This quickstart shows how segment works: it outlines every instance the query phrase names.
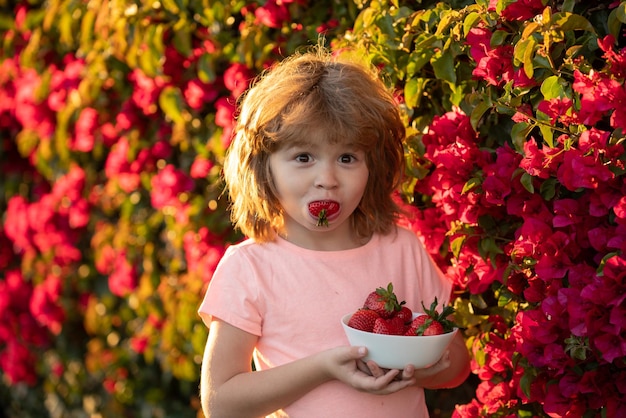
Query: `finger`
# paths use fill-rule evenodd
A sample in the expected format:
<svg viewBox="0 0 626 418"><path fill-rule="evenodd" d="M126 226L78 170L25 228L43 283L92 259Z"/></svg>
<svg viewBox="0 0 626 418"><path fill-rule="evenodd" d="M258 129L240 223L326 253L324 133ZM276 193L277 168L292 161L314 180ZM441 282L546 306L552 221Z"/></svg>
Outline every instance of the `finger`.
<svg viewBox="0 0 626 418"><path fill-rule="evenodd" d="M357 360L356 363L359 370L367 375L371 376L372 374L368 366L361 360Z"/></svg>
<svg viewBox="0 0 626 418"><path fill-rule="evenodd" d="M404 368L401 376L402 380L409 380L413 378L415 373L415 368L413 365L409 364Z"/></svg>
<svg viewBox="0 0 626 418"><path fill-rule="evenodd" d="M385 371L378 366L378 364L371 360L366 362L367 365L373 377L377 378L381 377L385 375Z"/></svg>

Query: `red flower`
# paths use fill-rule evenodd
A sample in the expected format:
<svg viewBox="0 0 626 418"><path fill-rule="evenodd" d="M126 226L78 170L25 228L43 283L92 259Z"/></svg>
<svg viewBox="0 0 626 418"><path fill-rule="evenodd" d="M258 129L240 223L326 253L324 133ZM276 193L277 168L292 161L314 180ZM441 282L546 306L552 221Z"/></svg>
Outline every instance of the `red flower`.
<svg viewBox="0 0 626 418"><path fill-rule="evenodd" d="M152 115L156 113L158 109L158 97L166 83L162 77L158 77L152 78L148 76L140 69L136 69L130 74L129 78L133 85L131 100L134 105L141 109L144 115Z"/></svg>
<svg viewBox="0 0 626 418"><path fill-rule="evenodd" d="M127 260L125 251L121 251L117 255L113 269L108 279L109 289L115 295L121 297L125 297L137 287L137 275L136 268Z"/></svg>
<svg viewBox="0 0 626 418"><path fill-rule="evenodd" d="M152 190L151 191L151 200L152 206L156 209L162 209L167 206L172 206L176 207L180 206L179 194L191 191L194 186L193 181L183 172L172 165L168 164L153 177L151 181Z"/></svg>
<svg viewBox="0 0 626 418"><path fill-rule="evenodd" d="M220 237L213 235L208 228L203 227L197 232L189 231L184 235L183 244L188 271L197 273L202 277L203 281L208 283L212 276L215 269L225 250L224 246L221 242Z"/></svg>
<svg viewBox="0 0 626 418"><path fill-rule="evenodd" d="M207 104L214 101L218 96L219 91L214 84L205 83L197 79L192 79L187 84L183 92L186 101L191 109L198 110Z"/></svg>
<svg viewBox="0 0 626 418"><path fill-rule="evenodd" d="M502 11L501 15L504 19L514 21L522 21L529 20L541 13L544 8L543 0L518 0L508 4Z"/></svg>
<svg viewBox="0 0 626 418"><path fill-rule="evenodd" d="M278 28L282 27L283 23L290 20L290 14L286 5L282 2L274 0L269 0L262 6L257 8L254 12L256 18L256 22L271 28Z"/></svg>
<svg viewBox="0 0 626 418"><path fill-rule="evenodd" d="M251 81L254 77L254 73L246 65L239 63L233 63L224 71L224 84L227 89L231 91L232 96L235 98L239 97L242 93L248 89Z"/></svg>
<svg viewBox="0 0 626 418"><path fill-rule="evenodd" d="M41 324L47 327L54 335L58 335L61 331L63 323L65 320L65 311L60 305L59 301L62 290L62 284L59 276L50 275L40 284L35 286L30 303L30 310L34 318Z"/></svg>
<svg viewBox="0 0 626 418"><path fill-rule="evenodd" d="M93 108L86 108L81 111L75 127L75 133L70 143L70 148L75 151L86 152L92 151L95 141L95 132L98 127L98 112Z"/></svg>
<svg viewBox="0 0 626 418"><path fill-rule="evenodd" d="M190 176L195 179L206 178L214 164L213 162L201 156L197 156L191 166L190 171Z"/></svg>
<svg viewBox="0 0 626 418"><path fill-rule="evenodd" d="M557 172L557 177L560 183L570 190L575 191L580 188L596 189L600 183L608 181L614 178L614 173L601 161L592 155L586 155L576 149L573 148L564 153L563 162Z"/></svg>

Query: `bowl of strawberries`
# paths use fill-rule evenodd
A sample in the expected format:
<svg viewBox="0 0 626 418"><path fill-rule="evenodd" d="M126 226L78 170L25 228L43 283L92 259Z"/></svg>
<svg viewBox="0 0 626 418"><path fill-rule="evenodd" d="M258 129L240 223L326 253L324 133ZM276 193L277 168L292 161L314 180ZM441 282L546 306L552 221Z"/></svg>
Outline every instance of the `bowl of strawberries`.
<svg viewBox="0 0 626 418"><path fill-rule="evenodd" d="M439 360L459 330L449 317L455 310L450 306L444 306L440 312L436 297L428 309L422 304L422 311L414 311L398 300L393 290L393 286L390 282L386 288L380 287L368 294L362 307L342 317L341 323L351 346L367 346L368 353L364 360L374 360L380 367L401 369L410 363L417 368L429 367Z"/></svg>

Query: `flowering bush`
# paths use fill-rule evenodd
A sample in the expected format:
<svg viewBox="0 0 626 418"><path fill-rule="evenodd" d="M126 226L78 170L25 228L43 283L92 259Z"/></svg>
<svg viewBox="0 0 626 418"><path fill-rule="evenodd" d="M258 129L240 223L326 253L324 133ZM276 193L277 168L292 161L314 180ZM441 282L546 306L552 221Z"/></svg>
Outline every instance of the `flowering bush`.
<svg viewBox="0 0 626 418"><path fill-rule="evenodd" d="M205 288L227 244L241 238L231 229L218 178L221 160L230 138L235 101L257 73L301 45L315 43L322 32L330 39L353 24L358 6L306 1L192 2L184 8L177 2L124 4L54 0L47 2L19 2L12 11L2 7L0 60L0 167L2 182L0 189L0 355L0 408L19 416L68 416L80 412L110 416L189 416L199 410L197 391L201 357L207 333L196 312Z"/></svg>
<svg viewBox="0 0 626 418"><path fill-rule="evenodd" d="M375 2L358 18L352 36L395 84L404 98L407 124L411 133L407 146L409 173L404 192L417 209L413 226L459 291L456 304L466 327L467 343L473 354L472 369L480 380L473 402L456 407L455 416L536 416L567 417L619 416L626 411L626 286L625 171L624 126L626 42L622 26L626 21L626 3L522 0L518 1L480 1L458 8L440 2L424 11L392 6L393 2Z"/></svg>
<svg viewBox="0 0 626 418"><path fill-rule="evenodd" d="M533 416L570 417L617 416L626 409L626 329L625 289L626 203L624 134L626 94L625 1L586 2L537 0L417 1L250 1L129 4L51 0L45 3L23 2L10 11L2 9L0 60L0 214L0 404L21 416L68 416L74 414L185 416L198 412L197 380L207 330L195 313L204 289L226 245L241 238L231 230L219 180L220 163L231 136L235 100L256 74L302 45L316 43L320 33L333 48L354 48L378 64L388 83L396 87L409 135L406 145L407 176L403 192L415 215L409 222L455 285L457 307L478 381L473 401L456 407L455 416Z"/></svg>

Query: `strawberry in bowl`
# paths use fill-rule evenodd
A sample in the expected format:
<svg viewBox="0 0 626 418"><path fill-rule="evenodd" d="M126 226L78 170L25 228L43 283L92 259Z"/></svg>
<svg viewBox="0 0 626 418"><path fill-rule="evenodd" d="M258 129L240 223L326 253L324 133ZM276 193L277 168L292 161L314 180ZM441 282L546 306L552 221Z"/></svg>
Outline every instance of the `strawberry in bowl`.
<svg viewBox="0 0 626 418"><path fill-rule="evenodd" d="M352 313L344 315L341 319L341 323L350 344L354 346L364 346L368 348L368 354L364 360L374 360L380 367L401 369L410 363L417 368L429 367L439 360L458 331L458 327L448 318L455 310L450 306L445 306L439 314L437 298L427 309L422 303L423 312L414 312L397 300L391 283L385 288L379 288L367 296L363 306Z"/></svg>

